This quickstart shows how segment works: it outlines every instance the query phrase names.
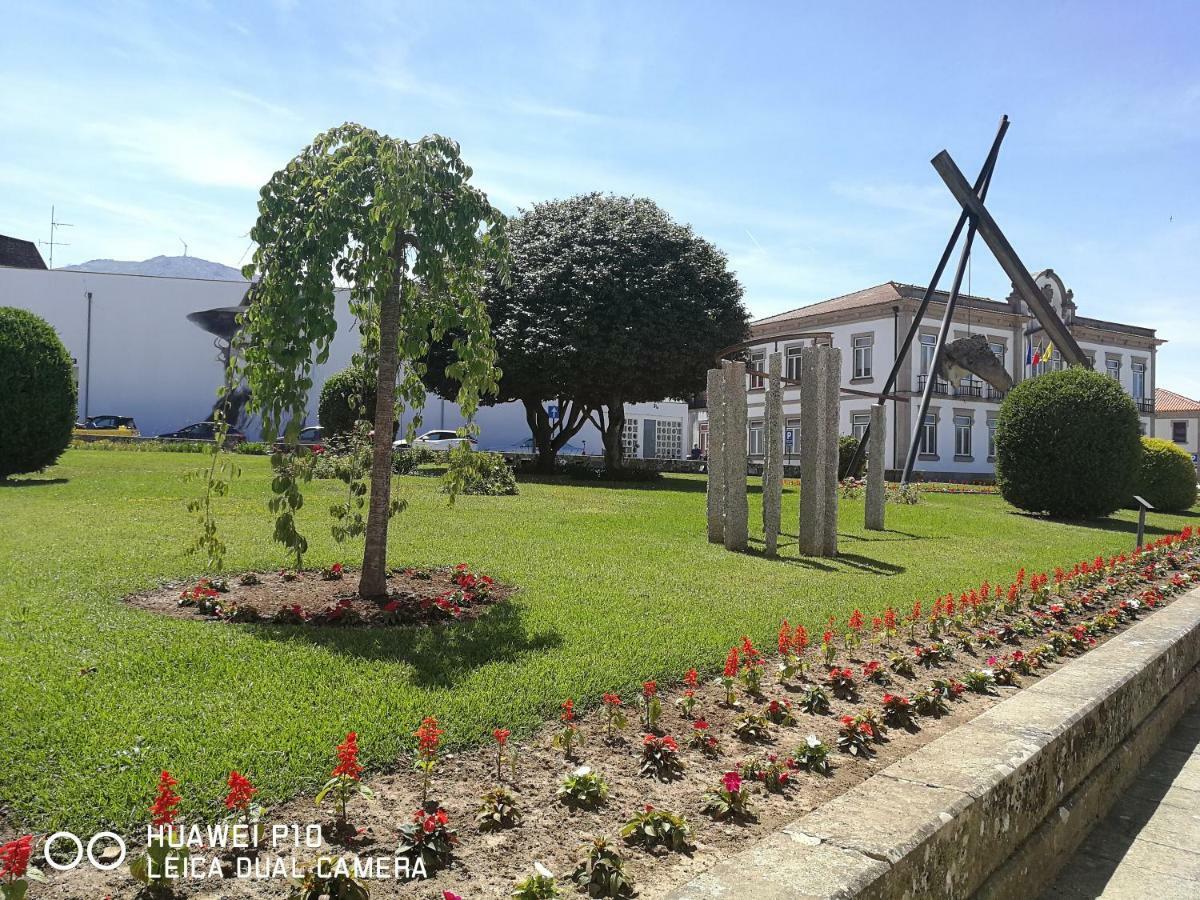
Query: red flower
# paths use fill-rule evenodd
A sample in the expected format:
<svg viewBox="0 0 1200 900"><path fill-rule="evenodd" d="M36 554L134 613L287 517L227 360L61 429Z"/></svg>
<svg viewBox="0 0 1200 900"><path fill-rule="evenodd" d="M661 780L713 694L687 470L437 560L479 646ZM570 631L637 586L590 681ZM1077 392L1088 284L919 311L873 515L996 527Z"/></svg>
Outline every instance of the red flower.
<svg viewBox="0 0 1200 900"><path fill-rule="evenodd" d="M225 808L232 810L236 809L245 813L253 796L258 792L249 780L235 770L230 773L227 783L229 792L224 802Z"/></svg>
<svg viewBox="0 0 1200 900"><path fill-rule="evenodd" d="M739 655L736 647L731 647L726 661L723 674L727 678L735 678L739 669Z"/></svg>
<svg viewBox="0 0 1200 900"><path fill-rule="evenodd" d="M855 608L847 623L852 630L857 631L863 627L864 621L863 616L859 610Z"/></svg>
<svg viewBox="0 0 1200 900"><path fill-rule="evenodd" d="M779 631L777 640L778 652L782 655L787 654L791 644L791 636L790 627L787 619L783 619Z"/></svg>
<svg viewBox="0 0 1200 900"><path fill-rule="evenodd" d="M573 722L575 718L573 699L569 698L561 704L562 713L560 715L560 720L565 723Z"/></svg>
<svg viewBox="0 0 1200 900"><path fill-rule="evenodd" d="M740 775L735 771L729 771L723 776L722 781L726 791L731 794L735 794L740 791L742 781Z"/></svg>
<svg viewBox="0 0 1200 900"><path fill-rule="evenodd" d="M181 797L172 790L178 783L167 771L163 769L158 783L156 797L150 808L152 824L158 826L170 825L174 823Z"/></svg>
<svg viewBox="0 0 1200 900"><path fill-rule="evenodd" d="M499 746L503 747L511 733L508 729L497 728L492 732L495 740Z"/></svg>
<svg viewBox="0 0 1200 900"><path fill-rule="evenodd" d="M802 653L809 644L809 639L806 630L803 625L797 625L793 634L793 646L798 653Z"/></svg>
<svg viewBox="0 0 1200 900"><path fill-rule="evenodd" d="M698 680L698 671L694 668L690 668L687 673L684 680L687 685L692 688L696 687Z"/></svg>
<svg viewBox="0 0 1200 900"><path fill-rule="evenodd" d="M358 761L359 750L357 743L357 736L355 732L349 732L343 742L337 746L338 763L331 775L335 777L344 777L354 780L358 780L363 770Z"/></svg>
<svg viewBox="0 0 1200 900"><path fill-rule="evenodd" d="M885 610L884 617L884 626L889 630L895 630L896 626L896 616L894 611L890 606Z"/></svg>
<svg viewBox="0 0 1200 900"><path fill-rule="evenodd" d="M605 693L602 697L603 704L607 707L614 708L621 705L621 698L616 693Z"/></svg>
<svg viewBox="0 0 1200 900"><path fill-rule="evenodd" d="M444 731L438 727L438 720L431 716L424 718L414 735L418 738L418 754L423 758L428 759L433 757L437 754Z"/></svg>
<svg viewBox="0 0 1200 900"><path fill-rule="evenodd" d="M0 845L0 879L8 878L14 880L20 879L25 875L32 852L33 838L31 834Z"/></svg>
<svg viewBox="0 0 1200 900"><path fill-rule="evenodd" d="M338 575L342 575L344 570L341 563L334 563L331 567L331 573Z"/></svg>
<svg viewBox="0 0 1200 900"><path fill-rule="evenodd" d="M657 692L657 686L655 681L647 681L643 683L643 696L648 699L654 697Z"/></svg>
<svg viewBox="0 0 1200 900"><path fill-rule="evenodd" d="M709 723L703 719L693 721L693 731L700 732L707 730L709 727Z"/></svg>
<svg viewBox="0 0 1200 900"><path fill-rule="evenodd" d="M823 634L822 641L824 644L828 644L832 643L833 637L833 632L830 630L826 630Z"/></svg>

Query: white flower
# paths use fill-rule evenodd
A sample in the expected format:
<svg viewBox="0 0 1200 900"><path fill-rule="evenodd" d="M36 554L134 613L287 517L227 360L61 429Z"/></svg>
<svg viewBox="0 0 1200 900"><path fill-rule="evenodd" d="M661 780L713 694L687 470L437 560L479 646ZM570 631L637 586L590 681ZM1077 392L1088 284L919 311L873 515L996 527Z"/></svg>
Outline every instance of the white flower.
<svg viewBox="0 0 1200 900"><path fill-rule="evenodd" d="M535 862L534 867L537 873L543 877L552 879L554 877L551 871L544 865L540 862Z"/></svg>

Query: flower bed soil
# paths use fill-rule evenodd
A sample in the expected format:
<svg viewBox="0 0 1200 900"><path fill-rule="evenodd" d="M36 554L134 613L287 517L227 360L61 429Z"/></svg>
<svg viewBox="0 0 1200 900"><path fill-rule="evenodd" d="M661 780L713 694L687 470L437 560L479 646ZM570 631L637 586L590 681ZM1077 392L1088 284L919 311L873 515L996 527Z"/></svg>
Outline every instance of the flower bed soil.
<svg viewBox="0 0 1200 900"><path fill-rule="evenodd" d="M462 565L453 568L415 569L394 569L388 578L388 600L365 600L357 594L357 575L350 569L293 572L249 573L227 579L206 579L191 583L168 583L158 589L126 596L123 601L132 607L168 616L234 623L271 622L278 624L336 627L385 627L428 624L477 618L493 605L507 599L516 589L472 573Z"/></svg>
<svg viewBox="0 0 1200 900"><path fill-rule="evenodd" d="M995 588L997 606L983 616L965 593L947 617L944 597L936 602L945 623L933 625L926 609L911 626L905 616L888 649L868 635L856 650L845 651L841 638L847 627L837 626L835 666L851 668L859 689L853 697L838 697L826 686L832 708L826 715L809 715L798 708L799 695L814 684L829 684L819 645L805 652L811 670L782 682L778 673L781 657L761 655L762 691L755 697L739 682L734 706L725 705L726 687L708 677L696 686L693 718L686 717L676 703L687 689L684 684L657 691L663 710L657 731L676 738L684 768L680 778L666 782L639 776L643 735L634 698L623 698L630 725L612 741L605 737L602 708L576 720L584 741L570 761L550 743L562 724L555 721L524 741L508 740L519 753L517 777L504 776L525 819L515 828L481 834L474 821L481 794L496 785L496 745L439 758L430 795L447 813L459 836L451 864L423 882L368 881L371 897L442 898L445 890L466 899L508 897L515 882L528 876L538 861L557 875L563 896L577 895L568 881L582 843L594 836L610 836L624 857L627 874L641 897L658 897L754 841L811 810L996 703L1200 583L1200 547L1188 531L1147 554L1025 580L1023 574L1006 593ZM398 771L367 779L375 797L349 801L349 838L339 840L330 802L317 809L309 795L267 810L265 823L324 823L325 854L394 858L400 826L410 822L420 802L420 776L403 760ZM885 693L911 696L934 682L968 682L979 671L1001 676L1032 656L1043 657L1039 668L983 695L964 690L941 717L919 717L910 728L892 727L865 759L836 751L842 717L881 710ZM704 799L739 762L756 755L777 754L783 760L804 744L810 734L829 746L833 770L826 776L793 769L784 793L769 793L757 782L750 788L754 819L716 822L703 811ZM616 839L622 825L647 804L684 815L693 829L691 852L647 851ZM53 879L36 896L79 898L135 896L136 883L123 872L106 875L82 869ZM607 802L594 811L569 809L555 797L564 777L582 764L601 774L610 787ZM284 880L185 881L175 893L182 897L283 897L290 888ZM772 700L791 703L796 725L770 725L767 743L745 744L732 733L735 720L746 712L762 712ZM912 676L892 674L889 687L864 681L863 666L875 659L886 669L892 652L913 661ZM704 718L723 749L715 759L687 746L695 718ZM933 641L951 646L963 637L972 645L926 668L917 660ZM1062 642L1062 654L1036 649Z"/></svg>

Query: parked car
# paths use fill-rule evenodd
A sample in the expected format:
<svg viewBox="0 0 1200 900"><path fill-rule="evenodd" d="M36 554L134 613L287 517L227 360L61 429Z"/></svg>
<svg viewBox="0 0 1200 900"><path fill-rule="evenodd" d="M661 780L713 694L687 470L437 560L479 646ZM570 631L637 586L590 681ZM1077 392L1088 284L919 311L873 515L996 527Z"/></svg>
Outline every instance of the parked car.
<svg viewBox="0 0 1200 900"><path fill-rule="evenodd" d="M448 430L433 430L425 433L417 437L410 443L402 439L393 443L393 449L422 448L438 451L446 451L456 448L465 443L476 446L477 442L476 438L460 436L457 432Z"/></svg>
<svg viewBox="0 0 1200 900"><path fill-rule="evenodd" d="M158 435L159 440L192 441L210 441L215 440L218 426L215 422L208 421L192 424L173 432ZM246 435L240 430L231 426L227 430L226 443L234 444L246 441Z"/></svg>
<svg viewBox="0 0 1200 900"><path fill-rule="evenodd" d="M299 431L296 445L307 447L317 454L324 451L324 441L323 428L319 426L306 426ZM282 439L275 441L274 448L276 452L283 452L288 449L288 444Z"/></svg>
<svg viewBox="0 0 1200 900"><path fill-rule="evenodd" d="M112 415L88 416L84 423L76 423L73 432L75 436L86 438L119 437L136 437L141 436L133 417Z"/></svg>

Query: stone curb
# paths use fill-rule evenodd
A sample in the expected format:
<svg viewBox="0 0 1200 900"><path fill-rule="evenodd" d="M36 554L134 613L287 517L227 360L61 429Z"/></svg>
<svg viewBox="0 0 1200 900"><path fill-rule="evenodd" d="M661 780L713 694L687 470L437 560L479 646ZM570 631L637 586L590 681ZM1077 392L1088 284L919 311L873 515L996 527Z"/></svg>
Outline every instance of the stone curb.
<svg viewBox="0 0 1200 900"><path fill-rule="evenodd" d="M1098 783L1118 781L1124 741L1155 712L1144 733L1161 737L1187 706L1196 679L1180 684L1200 663L1200 589L1196 589L1008 699L670 893L671 900L713 900L717 898L862 898L970 897L1056 812L1060 818L1080 801L1071 795L1096 771ZM1002 885L1040 857L1027 851L1013 872L989 885L989 896L1008 896ZM1140 760L1153 743L1143 737L1132 757ZM1038 887L1025 880L1024 896L1032 896Z"/></svg>

